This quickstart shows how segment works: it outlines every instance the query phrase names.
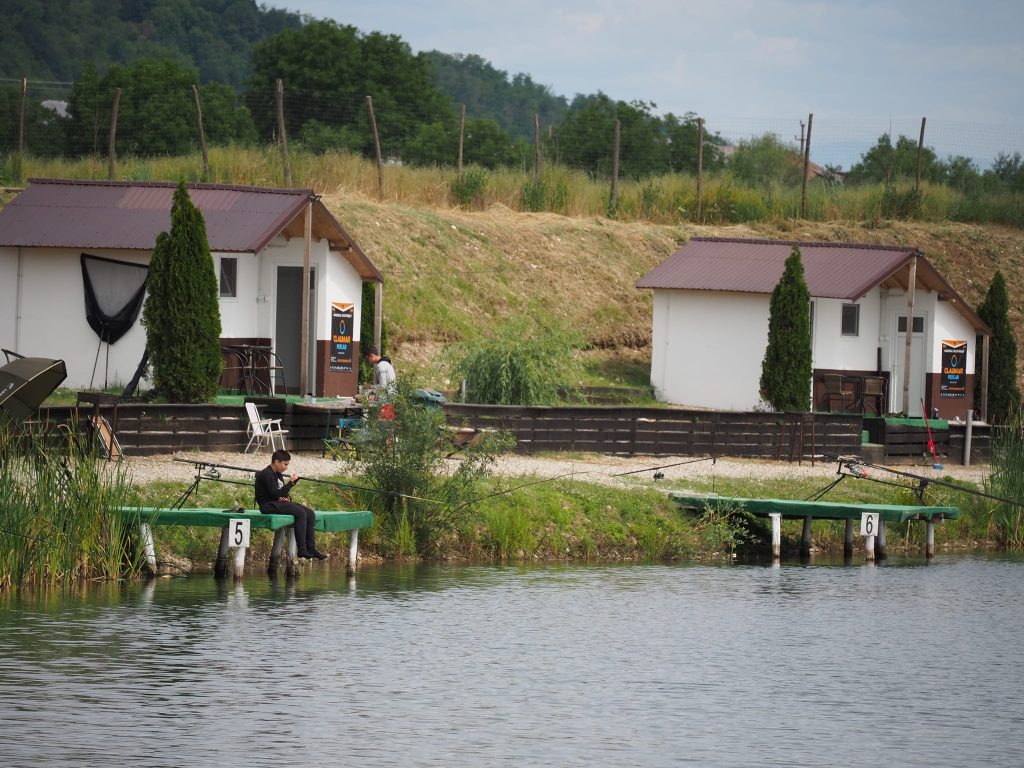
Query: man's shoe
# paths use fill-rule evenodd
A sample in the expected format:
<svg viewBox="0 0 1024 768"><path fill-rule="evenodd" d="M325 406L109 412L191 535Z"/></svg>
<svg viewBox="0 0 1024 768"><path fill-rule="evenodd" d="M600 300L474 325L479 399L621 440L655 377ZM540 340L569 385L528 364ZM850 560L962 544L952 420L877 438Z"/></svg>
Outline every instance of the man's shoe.
<svg viewBox="0 0 1024 768"><path fill-rule="evenodd" d="M297 555L297 559L302 560L308 560L313 559L313 555L307 552L299 552Z"/></svg>
<svg viewBox="0 0 1024 768"><path fill-rule="evenodd" d="M317 550L312 550L308 555L313 559L320 560L324 560L328 558L328 555L320 552Z"/></svg>

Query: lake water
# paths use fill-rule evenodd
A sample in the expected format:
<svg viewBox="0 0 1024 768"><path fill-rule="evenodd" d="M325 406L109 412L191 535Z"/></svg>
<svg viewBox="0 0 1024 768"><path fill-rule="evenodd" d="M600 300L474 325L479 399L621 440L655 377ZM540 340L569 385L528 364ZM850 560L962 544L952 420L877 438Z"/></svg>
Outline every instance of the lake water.
<svg viewBox="0 0 1024 768"><path fill-rule="evenodd" d="M310 565L296 584L254 575L237 584L200 577L89 587L50 595L0 596L0 766L277 766L281 765L420 766L1019 766L1024 764L1024 559L940 554L934 561L889 559L882 564L607 566L366 568L353 583L337 570Z"/></svg>

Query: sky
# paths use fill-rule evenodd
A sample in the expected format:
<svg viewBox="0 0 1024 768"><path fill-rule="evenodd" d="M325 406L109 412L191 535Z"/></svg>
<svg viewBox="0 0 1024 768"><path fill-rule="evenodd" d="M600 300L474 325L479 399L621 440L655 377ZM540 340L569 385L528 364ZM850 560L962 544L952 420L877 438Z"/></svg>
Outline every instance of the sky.
<svg viewBox="0 0 1024 768"><path fill-rule="evenodd" d="M712 129L739 139L772 131L785 140L799 141L800 123L812 112L812 159L848 166L883 133L918 138L922 116L927 118L925 142L943 157L961 153L984 164L1000 151L1024 151L1024 3L1019 0L816 0L586 0L521 0L511 3L476 0L269 0L269 5L373 31L399 35L414 51L477 54L508 74L524 73L559 96L603 92L615 100L654 102L657 113L698 113Z"/></svg>

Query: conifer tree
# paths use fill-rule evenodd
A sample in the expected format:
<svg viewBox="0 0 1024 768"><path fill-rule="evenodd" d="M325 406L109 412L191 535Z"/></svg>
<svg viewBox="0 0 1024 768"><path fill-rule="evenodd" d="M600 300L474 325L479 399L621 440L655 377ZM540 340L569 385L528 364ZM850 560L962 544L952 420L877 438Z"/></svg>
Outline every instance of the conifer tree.
<svg viewBox="0 0 1024 768"><path fill-rule="evenodd" d="M218 298L218 286L202 215L190 200L185 183L181 182L175 192L172 205L170 233L159 233L151 261L147 296L143 311L143 322L147 332L147 345L150 352L153 385L157 395L169 402L202 402L211 400L217 391L222 369L220 346L221 327Z"/></svg>
<svg viewBox="0 0 1024 768"><path fill-rule="evenodd" d="M794 246L786 260L784 273L773 291L771 299L767 348L763 359L760 386L761 397L777 411L808 411L810 407L810 394L812 371L812 359L810 317L810 295L805 280L799 247Z"/></svg>
<svg viewBox="0 0 1024 768"><path fill-rule="evenodd" d="M1006 284L1001 272L997 271L992 279L984 300L978 309L978 314L992 330L993 334L990 349L988 379L988 412L985 417L991 422L1004 423L1021 400L1021 395L1017 381L1017 348L1009 318L1009 300ZM980 355L976 355L976 378L979 394L981 377Z"/></svg>

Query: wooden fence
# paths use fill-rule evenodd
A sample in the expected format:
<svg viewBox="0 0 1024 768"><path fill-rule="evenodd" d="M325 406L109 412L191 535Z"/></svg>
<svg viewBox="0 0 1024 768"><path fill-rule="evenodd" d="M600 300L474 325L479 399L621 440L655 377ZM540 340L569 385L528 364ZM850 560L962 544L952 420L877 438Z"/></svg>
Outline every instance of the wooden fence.
<svg viewBox="0 0 1024 768"><path fill-rule="evenodd" d="M753 457L794 460L824 454L860 454L863 419L857 414L786 414L755 412L724 412L618 406L536 407L447 404L444 409L449 425L504 430L514 435L518 452L573 451L625 455L705 455ZM129 456L157 455L189 450L241 452L248 441L248 421L244 408L232 405L179 405L132 403L98 409L115 430L122 449ZM281 418L290 451L321 452L322 439L345 411L288 404L277 398L255 399L264 417ZM927 435L914 433L883 449L884 458L920 456L927 451ZM964 426L951 423L940 444L947 461L960 463L963 454ZM972 461L986 462L990 453L989 427L975 424L972 435ZM52 423L66 422L74 416L75 407L41 408L39 420Z"/></svg>
<svg viewBox="0 0 1024 768"><path fill-rule="evenodd" d="M630 455L727 455L770 458L808 458L813 454L830 453L843 454L856 453L860 447L862 418L858 415L832 414L788 414L753 412L725 412L618 406L554 407L494 406L449 404L445 408L449 424L504 430L516 436L518 452L531 453L545 451L575 451Z"/></svg>

